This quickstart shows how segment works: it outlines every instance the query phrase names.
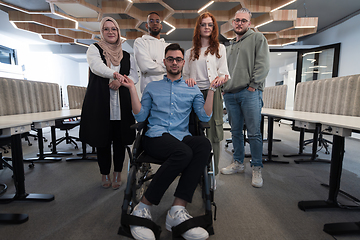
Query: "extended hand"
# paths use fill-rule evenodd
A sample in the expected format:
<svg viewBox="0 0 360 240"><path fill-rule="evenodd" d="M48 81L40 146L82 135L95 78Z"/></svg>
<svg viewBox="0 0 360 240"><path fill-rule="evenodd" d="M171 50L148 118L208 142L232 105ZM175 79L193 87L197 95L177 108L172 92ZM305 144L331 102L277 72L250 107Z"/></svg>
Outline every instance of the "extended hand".
<svg viewBox="0 0 360 240"><path fill-rule="evenodd" d="M124 77L122 82L121 85L127 87L129 89L133 87L135 87L135 86L134 82L127 76L125 75L122 77Z"/></svg>
<svg viewBox="0 0 360 240"><path fill-rule="evenodd" d="M117 72L114 72L113 77L114 79L119 81L121 83L124 78L124 76Z"/></svg>

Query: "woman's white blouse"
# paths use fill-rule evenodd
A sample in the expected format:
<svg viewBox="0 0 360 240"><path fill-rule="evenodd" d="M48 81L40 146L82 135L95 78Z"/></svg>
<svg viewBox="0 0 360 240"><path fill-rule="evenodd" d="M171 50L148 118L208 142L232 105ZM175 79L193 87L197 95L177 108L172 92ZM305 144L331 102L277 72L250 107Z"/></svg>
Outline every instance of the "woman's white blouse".
<svg viewBox="0 0 360 240"><path fill-rule="evenodd" d="M87 51L87 61L92 72L97 75L104 78L109 78L109 83L114 80L113 75L114 71L119 72L121 65L117 66L113 66L112 63L110 68L106 66L101 58L100 53L98 49L95 45L91 44ZM120 98L119 94L119 90L113 90L109 88L110 94L110 120L121 120ZM130 71L128 77L132 79L135 84L139 81L136 68L136 63L134 57L130 54Z"/></svg>
<svg viewBox="0 0 360 240"><path fill-rule="evenodd" d="M230 77L227 64L226 51L224 44L219 44L219 53L221 57L217 59L216 55L211 55L209 52L207 56L203 56L207 48L201 49L201 55L198 60L194 61L190 60L190 56L192 48L187 50L185 54L185 63L183 72L183 76L184 80L191 78L195 80L201 90L209 89L210 82L214 80L217 76L222 77L229 74L229 80ZM205 62L205 69L204 66L204 60Z"/></svg>

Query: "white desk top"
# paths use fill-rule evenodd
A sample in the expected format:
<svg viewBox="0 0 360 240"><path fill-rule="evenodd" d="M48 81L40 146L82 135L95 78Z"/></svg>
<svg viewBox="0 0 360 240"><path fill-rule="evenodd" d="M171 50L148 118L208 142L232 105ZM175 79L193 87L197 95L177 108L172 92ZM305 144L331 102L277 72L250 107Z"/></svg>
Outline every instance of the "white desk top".
<svg viewBox="0 0 360 240"><path fill-rule="evenodd" d="M15 117L19 116L23 119L29 120L32 122L38 122L54 120L59 119L64 119L68 118L77 117L81 115L81 110L79 109L63 109L65 110L53 111L46 112L32 113L27 114L11 115L7 116L10 117Z"/></svg>
<svg viewBox="0 0 360 240"><path fill-rule="evenodd" d="M11 119L2 119L2 117L0 117L0 129L5 129L9 128L18 127L26 125L31 125L32 123L32 122L28 120L24 120L18 119L17 120Z"/></svg>
<svg viewBox="0 0 360 240"><path fill-rule="evenodd" d="M354 130L360 130L360 117L345 116L341 115L328 114L308 112L295 111L291 110L286 110L274 109L262 108L262 115L268 115L281 118L293 120L310 122L314 123L318 123L335 127L339 127Z"/></svg>
<svg viewBox="0 0 360 240"><path fill-rule="evenodd" d="M59 119L64 119L68 118L77 117L81 115L81 110L79 109L66 109L64 110L54 111L34 113L25 114L21 114L2 116L0 118L0 129L6 129L19 127L23 127L30 128L30 124L38 122L49 121Z"/></svg>

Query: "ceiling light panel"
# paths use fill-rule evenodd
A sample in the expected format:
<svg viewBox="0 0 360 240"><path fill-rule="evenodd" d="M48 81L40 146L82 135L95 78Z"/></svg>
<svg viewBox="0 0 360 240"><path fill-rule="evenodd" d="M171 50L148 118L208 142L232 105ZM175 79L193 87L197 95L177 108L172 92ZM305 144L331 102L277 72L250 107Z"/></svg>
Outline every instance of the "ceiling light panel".
<svg viewBox="0 0 360 240"><path fill-rule="evenodd" d="M97 12L94 10L80 4L74 3L56 3L57 6L63 11L67 14L74 17L79 18L94 18L98 17L98 12Z"/></svg>

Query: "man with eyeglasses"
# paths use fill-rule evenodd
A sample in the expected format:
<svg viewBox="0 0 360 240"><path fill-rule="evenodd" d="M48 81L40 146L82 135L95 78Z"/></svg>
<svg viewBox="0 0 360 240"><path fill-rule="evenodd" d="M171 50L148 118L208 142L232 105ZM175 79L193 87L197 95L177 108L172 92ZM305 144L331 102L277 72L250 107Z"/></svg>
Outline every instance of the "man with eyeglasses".
<svg viewBox="0 0 360 240"><path fill-rule="evenodd" d="M223 87L224 95L224 99L229 118L229 122L231 126L232 140L234 151L233 157L235 161L226 168L221 169L221 174L228 174L243 173L245 170L244 160L245 152L244 148L243 127L245 121L249 141L252 159L251 158L252 176L252 187L263 187L263 180L261 172L262 165L262 137L260 129L261 121L261 109L263 105L262 96L265 79L269 71L269 48L266 39L263 34L253 31L250 27L252 14L248 9L242 8L235 13L235 17L232 23L236 38L230 41L230 45L227 48L227 59L229 71L231 78Z"/></svg>
<svg viewBox="0 0 360 240"><path fill-rule="evenodd" d="M164 59L164 50L168 44L167 44L163 38L160 38L160 33L162 29L162 26L159 14L155 12L151 12L147 17L146 27L150 35L144 35L136 39L133 46L134 50L134 55L141 73L140 84L140 89L142 93L149 82L161 80L166 72L166 70L162 60Z"/></svg>
<svg viewBox="0 0 360 240"><path fill-rule="evenodd" d="M164 193L177 176L181 173L178 185L174 194L175 198L173 204L166 217L166 229L171 232L171 228L191 218L185 207L187 203L192 201L192 197L201 177L203 171L209 160L211 145L208 139L203 136L192 136L189 131L189 118L192 108L201 121L208 122L212 114L213 98L218 82L217 78L211 82L209 92L205 102L201 91L197 86L191 87L187 85L181 75L184 64L184 51L176 42L166 47L165 52L165 58L163 62L166 67L167 73L162 80L150 82L145 89L140 103L134 84L131 79L126 76L122 85L130 89L133 114L138 122L148 120L148 128L143 143L144 150L151 156L163 162L153 178L140 203L136 205L132 215L152 220L150 209L153 204L158 205ZM130 226L131 233L135 239L155 240L154 233L148 228L141 226ZM182 234L182 238L204 240L210 236L206 230L200 227L194 227Z"/></svg>

